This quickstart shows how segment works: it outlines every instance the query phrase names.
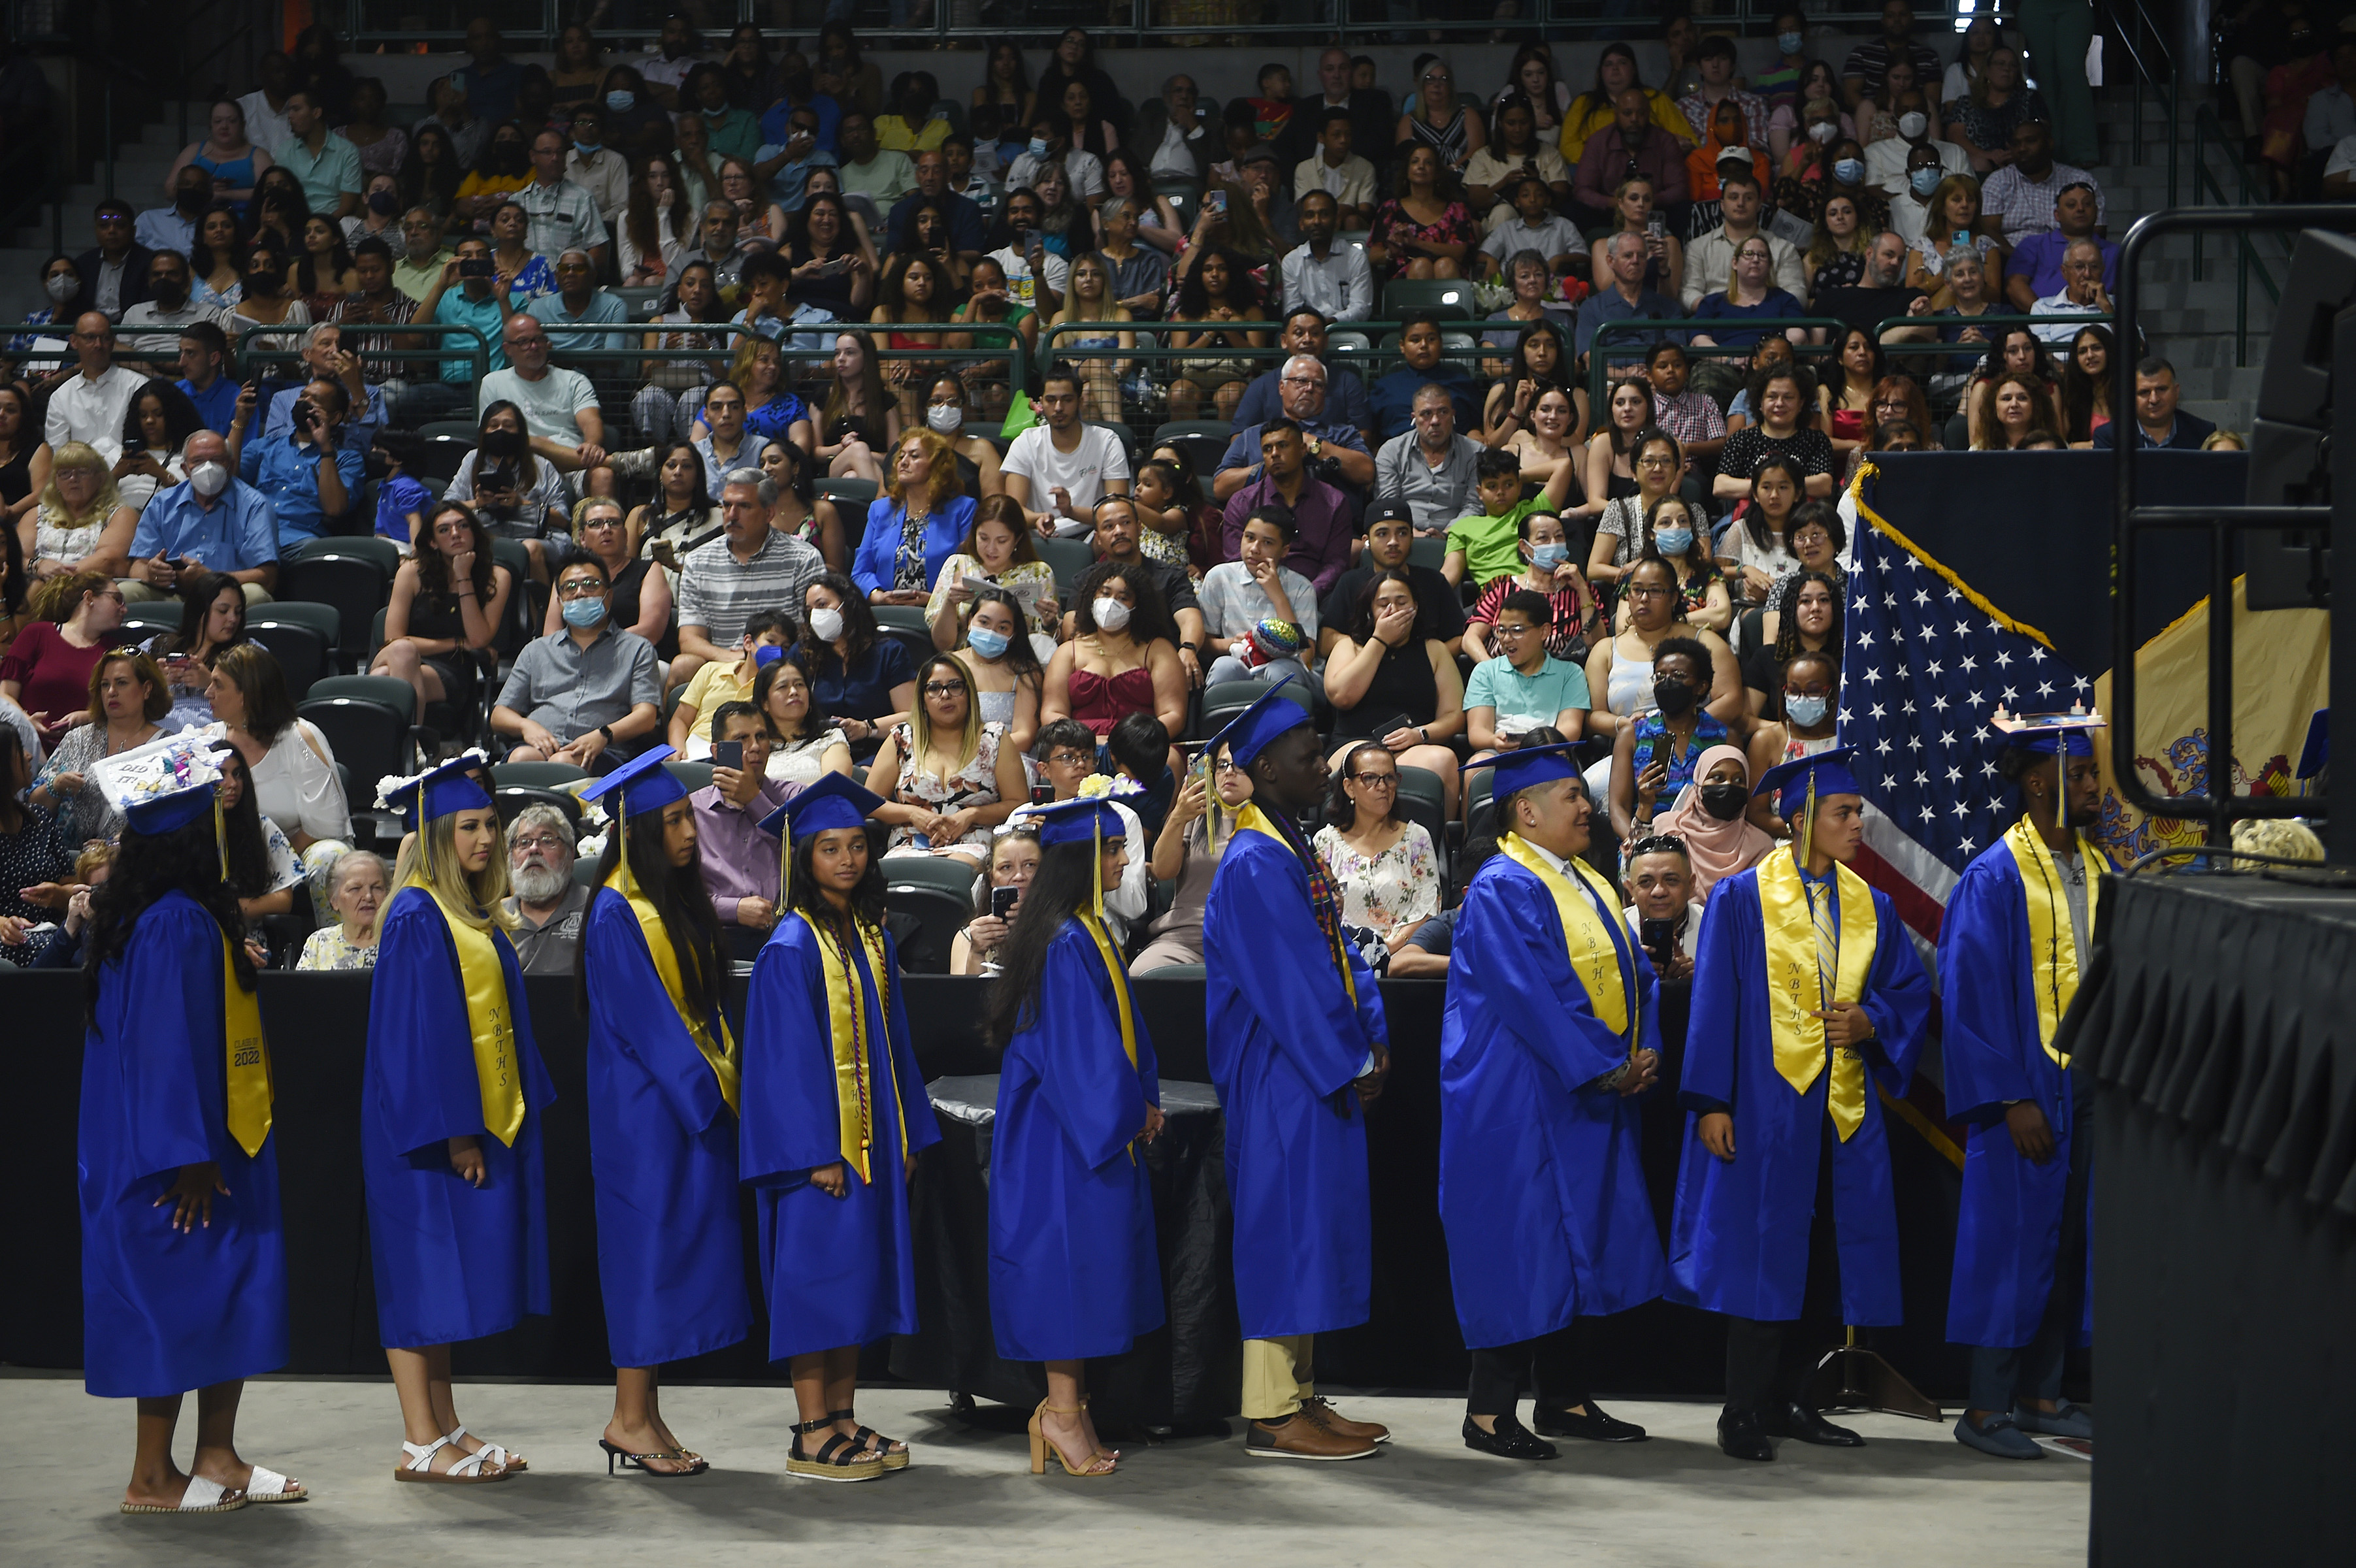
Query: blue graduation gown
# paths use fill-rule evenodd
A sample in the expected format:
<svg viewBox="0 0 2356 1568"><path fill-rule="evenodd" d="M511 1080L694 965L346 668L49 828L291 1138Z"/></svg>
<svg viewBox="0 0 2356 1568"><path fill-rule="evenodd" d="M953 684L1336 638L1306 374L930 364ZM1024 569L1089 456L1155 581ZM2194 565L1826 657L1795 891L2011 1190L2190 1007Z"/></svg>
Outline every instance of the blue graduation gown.
<svg viewBox="0 0 2356 1568"><path fill-rule="evenodd" d="M744 1273L737 1176L737 1130L712 1067L689 1034L659 978L637 916L620 894L601 888L594 901L584 933L589 1009L587 1088L600 1275L611 1355L617 1367L648 1368L734 1344L746 1337L752 1317Z"/></svg>
<svg viewBox="0 0 2356 1568"><path fill-rule="evenodd" d="M817 940L803 918L790 913L779 920L755 961L745 1017L740 1128L741 1179L757 1185L761 1265L770 1316L770 1359L859 1345L916 1330L912 1228L901 1158L903 1113L910 1154L938 1142L940 1134L913 1050L901 993L894 988L888 1031L863 949L854 943L850 961L860 985L871 1048L873 1129L870 1181L850 1169L846 1197L835 1199L808 1182L810 1171L843 1160L830 1024ZM896 946L885 936L886 962L897 971Z"/></svg>
<svg viewBox="0 0 2356 1568"><path fill-rule="evenodd" d="M1371 1221L1365 1117L1348 1085L1363 1074L1369 1050L1387 1039L1378 985L1362 960L1350 953L1357 1001L1354 1008L1311 905L1305 867L1286 846L1259 832L1237 832L1222 855L1204 912L1208 1059L1225 1114L1225 1165L1234 1224L1233 1263L1242 1334L1249 1339L1305 1335L1354 1326L1370 1316Z"/></svg>
<svg viewBox="0 0 2356 1568"><path fill-rule="evenodd" d="M388 1348L419 1348L486 1337L552 1310L541 1112L556 1097L534 1043L519 966L504 933L492 933L505 976L525 1101L524 1122L511 1146L487 1131L456 948L440 908L423 890L404 887L394 894L382 919L370 997L368 1055L361 1096L361 1148L380 1341ZM478 1189L451 1169L447 1139L476 1135L485 1162L486 1182Z"/></svg>
<svg viewBox="0 0 2356 1568"><path fill-rule="evenodd" d="M1440 1207L1457 1313L1468 1348L1501 1347L1554 1332L1579 1316L1614 1314L1661 1294L1665 1267L1642 1167L1638 1103L1611 1090L1580 1090L1626 1058L1626 1043L1599 1020L1569 962L1560 916L1550 892L1525 867L1501 854L1485 863L1469 887L1455 928L1440 1046ZM1622 965L1636 968L1643 1047L1658 1050L1656 977L1613 908L1598 911L1609 923Z"/></svg>
<svg viewBox="0 0 2356 1568"><path fill-rule="evenodd" d="M1002 1061L993 1131L989 1198L991 1309L998 1350L1009 1360L1045 1361L1120 1354L1164 1320L1149 1173L1130 1146L1159 1097L1157 1067L1143 1019L1131 1015L1139 1062L1133 1069L1121 1047L1117 998L1098 949L1078 919L1070 919L1050 942L1034 1020L1010 1041Z"/></svg>
<svg viewBox="0 0 2356 1568"><path fill-rule="evenodd" d="M2068 1073L2040 1046L2023 884L2011 850L2000 841L1969 864L1948 900L1940 938L1946 1102L1950 1114L1969 1125L1946 1335L1953 1343L2016 1348L2031 1343L2054 1288L2076 1116ZM2055 1135L2054 1154L2040 1166L2019 1154L2004 1120L2004 1105L2010 1101L2034 1101ZM2077 1342L2091 1342L2091 1247L2083 1314Z"/></svg>
<svg viewBox="0 0 2356 1568"><path fill-rule="evenodd" d="M1700 1143L1690 1113L1681 1161L1670 1249L1671 1299L1746 1319L1788 1322L1801 1316L1830 1078L1829 1068L1801 1096L1775 1071L1770 1034L1762 909L1754 867L1719 883L1707 905L1699 934L1681 1094L1688 1108L1715 1102L1733 1109L1736 1159L1721 1162ZM1873 1087L1901 1096L1912 1078L1932 1001L1932 989L1905 928L1884 893L1870 889L1878 939L1861 1004L1876 1026L1876 1040L1864 1050L1869 1080L1861 1125L1847 1141L1834 1144L1832 1181L1844 1322L1862 1326L1902 1322L1896 1215L1885 1120Z"/></svg>
<svg viewBox="0 0 2356 1568"><path fill-rule="evenodd" d="M78 1187L81 1222L85 1390L101 1398L166 1397L273 1369L288 1360L288 1308L274 1138L250 1159L227 1130L222 935L215 918L185 893L166 894L138 917L124 950L101 971L95 1025L86 1035L79 1116ZM217 1161L229 1193L214 1193L209 1224L184 1232L172 1230L173 1208L154 1206L185 1165Z"/></svg>

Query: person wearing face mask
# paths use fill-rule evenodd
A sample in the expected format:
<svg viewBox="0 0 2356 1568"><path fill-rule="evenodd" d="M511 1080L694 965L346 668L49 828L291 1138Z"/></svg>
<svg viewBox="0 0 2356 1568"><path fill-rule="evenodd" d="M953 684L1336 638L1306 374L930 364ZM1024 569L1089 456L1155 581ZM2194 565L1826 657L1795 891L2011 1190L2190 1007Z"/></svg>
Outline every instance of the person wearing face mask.
<svg viewBox="0 0 2356 1568"><path fill-rule="evenodd" d="M1968 156L1960 145L1937 138L1929 101L1922 90L1913 88L1893 94L1890 107L1895 120L1898 135L1871 143L1866 149L1866 180L1895 198L1907 190L1916 150L1928 147L1935 155L1937 166L1947 175L1967 175L1972 171Z"/></svg>
<svg viewBox="0 0 2356 1568"><path fill-rule="evenodd" d="M562 173L564 180L587 190L609 231L616 229L629 197L629 166L622 153L606 145L606 114L602 105L587 101L573 109L569 144L564 153Z"/></svg>
<svg viewBox="0 0 2356 1568"><path fill-rule="evenodd" d="M1710 696L1713 676L1712 650L1694 638L1665 638L1655 650L1652 693L1655 706L1618 727L1612 761L1610 802L1613 827L1623 842L1651 828L1659 800L1673 800L1690 783L1702 752L1729 740L1728 727L1702 705Z"/></svg>
<svg viewBox="0 0 2356 1568"><path fill-rule="evenodd" d="M1818 637L1795 638L1793 651L1773 662L1781 671L1775 702L1782 717L1764 720L1753 730L1749 745L1749 760L1754 772L1828 750L1836 745L1839 680L1838 646L1810 646ZM1753 802L1749 814L1753 826L1780 839L1784 827L1762 802ZM1807 575L1818 596L1830 588L1818 573ZM1824 616L1817 633L1832 621Z"/></svg>
<svg viewBox="0 0 2356 1568"><path fill-rule="evenodd" d="M510 742L507 761L558 761L601 773L641 750L658 730L661 690L654 647L634 633L611 624L609 576L602 561L589 554L570 560L558 574L554 594L562 607L563 629L534 639L522 649L491 713L491 729Z"/></svg>
<svg viewBox="0 0 2356 1568"><path fill-rule="evenodd" d="M1674 806L1656 819L1655 832L1681 842L1685 847L1687 873L1685 890L1692 901L1690 919L1683 921L1677 943L1679 952L1689 961L1697 944L1700 910L1718 882L1757 864L1774 848L1775 839L1748 820L1753 768L1739 747L1721 744L1707 749L1694 766L1692 780L1677 797ZM1634 846L1627 859L1633 885L1644 852Z"/></svg>
<svg viewBox="0 0 2356 1568"><path fill-rule="evenodd" d="M164 598L175 592L183 575L200 571L225 575L238 581L249 604L269 602L280 552L275 508L261 490L233 474L223 436L201 430L188 438L181 455L187 479L158 492L142 512L131 545L131 581L123 585L124 597L136 603Z"/></svg>
<svg viewBox="0 0 2356 1568"><path fill-rule="evenodd" d="M1947 176L1936 147L1926 145L1906 148L1904 166L1897 177L1899 182L1890 198L1890 226L1914 249L1920 250L1931 242L1933 220L1930 205ZM1942 242L1952 242L1942 235Z"/></svg>
<svg viewBox="0 0 2356 1568"><path fill-rule="evenodd" d="M1773 17L1775 60L1767 70L1751 72L1749 77L1750 88L1766 101L1771 112L1787 111L1794 102L1803 72L1808 62L1804 56L1806 16L1795 9L1787 8Z"/></svg>

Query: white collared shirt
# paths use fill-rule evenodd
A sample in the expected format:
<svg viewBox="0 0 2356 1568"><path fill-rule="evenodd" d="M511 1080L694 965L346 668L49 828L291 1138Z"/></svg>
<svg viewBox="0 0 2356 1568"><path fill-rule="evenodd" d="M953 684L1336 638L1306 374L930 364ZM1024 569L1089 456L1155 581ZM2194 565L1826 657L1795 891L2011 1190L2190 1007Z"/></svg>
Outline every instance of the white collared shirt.
<svg viewBox="0 0 2356 1568"><path fill-rule="evenodd" d="M121 456L125 411L131 400L147 378L116 362L98 381L78 372L51 394L44 423L44 437L53 451L70 441L80 441L102 452L111 463Z"/></svg>

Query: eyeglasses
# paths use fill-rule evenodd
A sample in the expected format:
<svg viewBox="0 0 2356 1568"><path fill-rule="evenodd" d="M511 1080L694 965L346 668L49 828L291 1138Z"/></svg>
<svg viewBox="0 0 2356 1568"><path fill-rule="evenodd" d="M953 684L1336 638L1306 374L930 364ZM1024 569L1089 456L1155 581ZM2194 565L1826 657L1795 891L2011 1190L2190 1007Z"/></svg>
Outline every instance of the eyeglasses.
<svg viewBox="0 0 2356 1568"><path fill-rule="evenodd" d="M1675 459L1665 455L1649 454L1638 458L1639 466L1646 467L1666 467L1672 466Z"/></svg>
<svg viewBox="0 0 2356 1568"><path fill-rule="evenodd" d="M967 688L960 682L927 682L923 688L924 694L929 697L945 697L965 693Z"/></svg>
<svg viewBox="0 0 2356 1568"><path fill-rule="evenodd" d="M1500 638L1515 639L1541 629L1531 625L1508 625L1500 623L1494 627L1494 634Z"/></svg>
<svg viewBox="0 0 2356 1568"><path fill-rule="evenodd" d="M1624 591L1631 598L1646 598L1668 596L1676 591L1671 586L1655 585L1630 584Z"/></svg>
<svg viewBox="0 0 2356 1568"><path fill-rule="evenodd" d="M551 833L543 833L519 837L515 840L511 847L516 853L526 853L535 851L552 853L567 847L562 839Z"/></svg>
<svg viewBox="0 0 2356 1568"><path fill-rule="evenodd" d="M1650 833L1636 837L1629 845L1628 854L1631 858L1655 853L1674 853L1684 856L1688 853L1685 840L1678 835L1667 833Z"/></svg>
<svg viewBox="0 0 2356 1568"><path fill-rule="evenodd" d="M1044 760L1047 766L1059 768L1084 767L1093 769L1097 760L1094 752L1083 753L1070 749L1061 749L1050 753Z"/></svg>
<svg viewBox="0 0 2356 1568"><path fill-rule="evenodd" d="M1376 772L1360 771L1347 775L1351 780L1369 787L1397 788L1399 777L1394 772Z"/></svg>

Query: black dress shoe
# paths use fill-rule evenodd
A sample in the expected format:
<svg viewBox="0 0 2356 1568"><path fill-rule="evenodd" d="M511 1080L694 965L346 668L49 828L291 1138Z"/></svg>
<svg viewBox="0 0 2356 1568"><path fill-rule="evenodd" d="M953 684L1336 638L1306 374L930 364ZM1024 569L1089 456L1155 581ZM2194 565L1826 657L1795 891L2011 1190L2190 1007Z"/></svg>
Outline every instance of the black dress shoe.
<svg viewBox="0 0 2356 1568"><path fill-rule="evenodd" d="M1647 1440L1647 1433L1642 1426L1610 1416L1592 1399L1576 1402L1584 1406L1584 1414L1567 1409L1536 1409L1533 1418L1537 1434L1550 1437L1575 1437L1604 1443L1631 1443Z"/></svg>
<svg viewBox="0 0 2356 1568"><path fill-rule="evenodd" d="M1510 1459L1531 1461L1552 1460L1558 1456L1558 1450L1523 1427L1515 1415L1508 1413L1496 1417L1494 1432L1485 1432L1468 1415L1463 1422L1462 1435L1466 1446L1476 1451Z"/></svg>
<svg viewBox="0 0 2356 1568"><path fill-rule="evenodd" d="M1819 1411L1798 1401L1786 1401L1780 1411L1784 1434L1792 1438L1815 1444L1847 1447L1863 1447L1866 1442L1858 1433L1826 1421Z"/></svg>
<svg viewBox="0 0 2356 1568"><path fill-rule="evenodd" d="M1722 1412L1718 1423L1718 1442L1722 1452L1733 1458L1758 1461L1772 1461L1775 1456L1759 1412L1749 1409L1730 1409Z"/></svg>

